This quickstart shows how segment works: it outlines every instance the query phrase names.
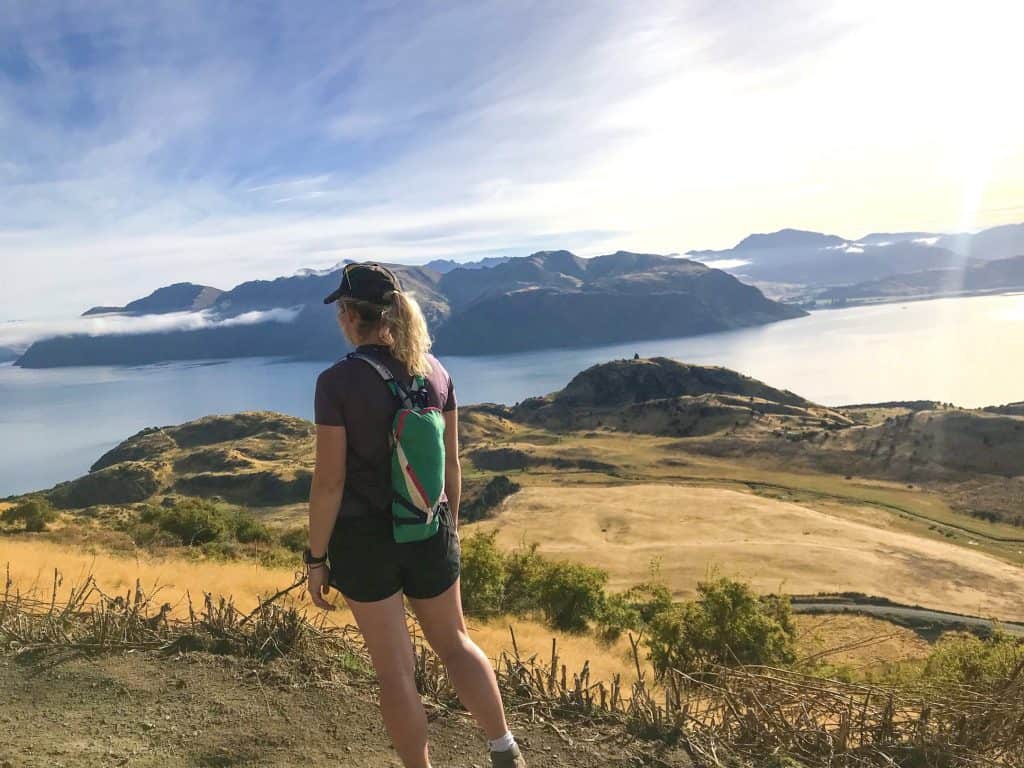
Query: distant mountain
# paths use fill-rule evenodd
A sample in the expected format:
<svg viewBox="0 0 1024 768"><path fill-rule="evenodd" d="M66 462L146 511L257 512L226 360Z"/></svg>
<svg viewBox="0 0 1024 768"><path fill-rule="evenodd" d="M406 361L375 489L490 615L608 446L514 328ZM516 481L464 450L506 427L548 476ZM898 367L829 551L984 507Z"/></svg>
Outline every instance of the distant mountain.
<svg viewBox="0 0 1024 768"><path fill-rule="evenodd" d="M935 238L940 236L935 233L923 232L901 232L899 233L872 233L864 236L855 241L857 244L880 245L885 245L890 243L897 242Z"/></svg>
<svg viewBox="0 0 1024 768"><path fill-rule="evenodd" d="M212 308L220 315L228 317L252 311L264 311L276 308L309 305L321 307L323 298L337 288L341 279L341 269L327 273L311 273L267 280L247 281L220 295ZM436 285L440 276L431 270L407 265L387 265L395 271L404 287L417 293L429 322L435 322L447 315L447 301L437 293Z"/></svg>
<svg viewBox="0 0 1024 768"><path fill-rule="evenodd" d="M78 365L123 365L199 359L218 359L244 357L283 356L302 359L335 360L344 352L344 341L329 309L323 306L322 299L339 285L338 273L300 275L267 281L250 281L220 295L209 310L222 320L250 312L296 307L299 313L289 322L261 322L228 326L216 325L196 330L93 336L71 335L37 341L17 360L17 365L32 368ZM432 286L440 276L419 267L392 265L404 286L417 294L429 324L443 323L449 312L447 302Z"/></svg>
<svg viewBox="0 0 1024 768"><path fill-rule="evenodd" d="M441 274L445 274L455 269L486 269L506 262L512 257L486 257L477 261L463 262L459 262L449 259L437 259L430 261L422 266L433 270Z"/></svg>
<svg viewBox="0 0 1024 768"><path fill-rule="evenodd" d="M131 302L123 307L97 306L84 312L83 316L112 313L134 315L149 315L188 311L198 311L211 307L224 292L216 288L184 282L171 285L157 290L145 297Z"/></svg>
<svg viewBox="0 0 1024 768"><path fill-rule="evenodd" d="M963 268L928 270L892 276L877 280L863 282L853 285L830 288L815 295L816 299L829 301L877 298L892 298L947 294L964 292L1024 289L1024 255L1015 258L984 262L973 262Z"/></svg>
<svg viewBox="0 0 1024 768"><path fill-rule="evenodd" d="M728 260L741 264L727 270L741 279L759 284L798 284L814 288L854 284L924 270L938 270L960 266L967 259L985 261L1009 258L1024 253L1024 223L991 228L975 234L952 234L921 232L871 233L857 240L849 240L833 235L789 229L770 234L751 235L731 249L690 251L688 256L704 262Z"/></svg>
<svg viewBox="0 0 1024 768"><path fill-rule="evenodd" d="M742 240L733 250L735 251L804 248L825 248L844 245L847 241L843 238L837 236L808 231L792 229L784 229L770 234L752 234Z"/></svg>
<svg viewBox="0 0 1024 768"><path fill-rule="evenodd" d="M756 289L723 272L687 259L623 252L583 260L568 251L548 251L517 259L485 271L456 270L444 276L439 286L451 302L453 318L436 331L437 351L452 354L488 354L562 347L577 347L634 340L685 336L765 323L802 316L802 310L768 300Z"/></svg>
<svg viewBox="0 0 1024 768"><path fill-rule="evenodd" d="M508 260L489 268L458 267L443 275L426 267L393 265L404 285L418 296L435 339L435 350L449 354L479 354L601 344L621 341L682 336L773 322L806 314L802 310L766 299L760 291L723 272L687 259L623 252L584 260L567 251L549 251ZM197 330L127 335L84 336L77 335L37 341L16 363L26 367L101 364L140 364L160 361L251 356L288 356L293 358L334 360L344 352L344 341L322 300L340 281L340 272L327 274L308 273L266 281L250 281L218 295L206 309L216 318L225 319L251 312L288 308L297 309L291 321L212 326Z"/></svg>
<svg viewBox="0 0 1024 768"><path fill-rule="evenodd" d="M6 347L0 347L0 363L9 362L16 360L20 357L21 353L19 351Z"/></svg>
<svg viewBox="0 0 1024 768"><path fill-rule="evenodd" d="M1024 253L1024 223L996 226L972 235L943 235L936 244L950 249L969 258L981 260L993 260L1010 258Z"/></svg>

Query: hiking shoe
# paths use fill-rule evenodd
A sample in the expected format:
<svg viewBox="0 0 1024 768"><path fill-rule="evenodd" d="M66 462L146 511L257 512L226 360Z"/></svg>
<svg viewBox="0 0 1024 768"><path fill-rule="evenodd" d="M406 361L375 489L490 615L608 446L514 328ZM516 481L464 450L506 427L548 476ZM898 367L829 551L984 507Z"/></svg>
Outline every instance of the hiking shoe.
<svg viewBox="0 0 1024 768"><path fill-rule="evenodd" d="M490 753L492 768L526 768L526 762L521 753L517 744L513 744L513 746L508 750L498 752L492 751Z"/></svg>

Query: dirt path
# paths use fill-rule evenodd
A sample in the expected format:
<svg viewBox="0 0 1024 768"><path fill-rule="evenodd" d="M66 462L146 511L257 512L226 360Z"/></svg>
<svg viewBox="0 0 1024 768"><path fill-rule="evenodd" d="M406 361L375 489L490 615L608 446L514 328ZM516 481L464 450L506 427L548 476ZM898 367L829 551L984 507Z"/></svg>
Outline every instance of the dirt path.
<svg viewBox="0 0 1024 768"><path fill-rule="evenodd" d="M0 768L108 768L125 765L134 768L224 768L326 765L359 768L399 767L367 685L335 684L325 688L292 684L266 668L258 675L232 658L189 653L175 658L133 652L92 657L66 656L30 660L0 655L0 690L4 693L0 719ZM532 767L605 768L690 765L679 749L664 753L653 763L640 755L652 747L563 723L558 726L575 744L573 749L545 723L530 724L520 717L512 721ZM430 730L435 768L489 767L482 737L465 714L432 712Z"/></svg>

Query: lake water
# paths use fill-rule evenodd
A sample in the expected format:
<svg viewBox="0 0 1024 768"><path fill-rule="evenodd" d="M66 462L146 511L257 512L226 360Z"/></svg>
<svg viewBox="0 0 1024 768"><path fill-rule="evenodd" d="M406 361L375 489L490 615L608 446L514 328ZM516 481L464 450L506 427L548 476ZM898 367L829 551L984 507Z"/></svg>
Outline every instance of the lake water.
<svg viewBox="0 0 1024 768"><path fill-rule="evenodd" d="M661 355L695 363L724 365L827 405L907 399L933 399L973 407L1024 400L1024 294L913 302L813 312L810 316L762 327L687 338L639 342L578 350L554 350L489 357L442 357L454 379L460 404L488 401L509 404L563 387L577 372L596 363L624 357ZM26 370L0 365L0 496L40 489L84 473L103 452L143 427L178 423L209 414L266 409L311 418L314 378L327 364L248 360L116 368L105 367Z"/></svg>

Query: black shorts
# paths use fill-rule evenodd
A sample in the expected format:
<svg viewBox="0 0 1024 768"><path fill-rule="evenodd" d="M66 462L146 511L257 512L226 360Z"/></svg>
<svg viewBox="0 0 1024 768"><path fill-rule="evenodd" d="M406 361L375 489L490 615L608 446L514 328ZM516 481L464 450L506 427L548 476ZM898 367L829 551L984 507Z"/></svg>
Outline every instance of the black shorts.
<svg viewBox="0 0 1024 768"><path fill-rule="evenodd" d="M437 534L423 541L399 544L394 541L391 520L384 517L361 517L339 518L336 522L328 550L330 574L328 583L349 599L360 602L371 602L384 599L401 590L410 598L425 599L438 596L454 584L460 574L460 550L458 538L453 528L450 509L445 503L440 511L439 528Z"/></svg>

